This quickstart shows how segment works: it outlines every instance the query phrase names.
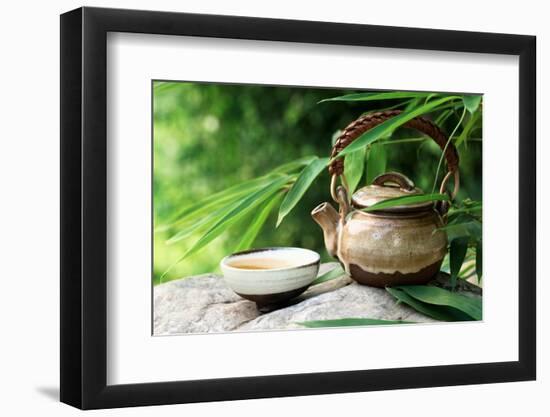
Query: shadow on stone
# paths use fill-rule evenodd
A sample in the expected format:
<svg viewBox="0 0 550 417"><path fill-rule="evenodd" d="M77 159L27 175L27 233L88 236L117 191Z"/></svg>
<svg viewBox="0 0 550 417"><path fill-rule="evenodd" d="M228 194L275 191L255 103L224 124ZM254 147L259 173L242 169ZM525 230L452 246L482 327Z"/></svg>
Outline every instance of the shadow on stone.
<svg viewBox="0 0 550 417"><path fill-rule="evenodd" d="M277 310L295 305L313 297L339 289L352 283L352 280L342 272L342 276L326 282L309 287L305 292L294 298L276 304L262 305L257 305L258 311L262 314L266 314ZM320 270L319 275L321 275L339 266L334 263L330 264L324 264L322 269Z"/></svg>

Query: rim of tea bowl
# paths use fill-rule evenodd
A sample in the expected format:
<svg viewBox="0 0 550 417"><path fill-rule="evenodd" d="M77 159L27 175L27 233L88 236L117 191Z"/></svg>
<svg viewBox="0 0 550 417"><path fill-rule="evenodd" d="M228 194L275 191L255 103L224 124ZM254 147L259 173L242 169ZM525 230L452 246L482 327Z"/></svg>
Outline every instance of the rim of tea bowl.
<svg viewBox="0 0 550 417"><path fill-rule="evenodd" d="M269 247L249 250L235 253L227 256L221 260L220 265L225 280L231 289L241 297L254 301L260 305L276 304L293 298L305 291L316 278L320 264L320 255L316 252L308 249L292 247ZM237 259L255 258L259 254L272 252L271 257L278 251L280 256L291 256L292 266L268 269L244 269L232 266L228 263Z"/></svg>

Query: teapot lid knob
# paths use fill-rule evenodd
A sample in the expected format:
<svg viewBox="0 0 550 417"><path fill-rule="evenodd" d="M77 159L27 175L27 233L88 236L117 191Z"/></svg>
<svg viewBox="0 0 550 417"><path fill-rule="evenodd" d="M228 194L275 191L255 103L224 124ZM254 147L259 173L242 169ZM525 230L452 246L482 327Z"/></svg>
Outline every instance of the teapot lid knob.
<svg viewBox="0 0 550 417"><path fill-rule="evenodd" d="M384 186L388 183L392 183L397 184L402 191L409 192L415 192L416 190L414 182L406 176L400 173L396 172L389 172L376 176L372 183L373 185Z"/></svg>
<svg viewBox="0 0 550 417"><path fill-rule="evenodd" d="M415 186L414 182L406 176L400 173L394 172L389 172L375 177L371 185L363 187L354 193L352 197L352 205L356 208L367 208L386 200L400 197L423 194L422 190ZM431 208L434 204L430 201L411 204L395 206L380 210L390 212L406 212L422 210Z"/></svg>

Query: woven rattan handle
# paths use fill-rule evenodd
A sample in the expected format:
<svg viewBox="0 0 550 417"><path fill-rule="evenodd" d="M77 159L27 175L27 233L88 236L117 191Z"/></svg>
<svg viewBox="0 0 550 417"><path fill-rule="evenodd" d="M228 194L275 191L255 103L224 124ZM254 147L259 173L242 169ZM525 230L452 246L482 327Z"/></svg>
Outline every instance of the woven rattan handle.
<svg viewBox="0 0 550 417"><path fill-rule="evenodd" d="M362 134L387 120L400 114L402 110L390 110L388 111L377 112L364 115L347 126L343 131L334 144L331 154L332 161L329 166L329 172L334 178L342 175L344 171L344 158L337 158L339 153ZM429 120L423 117L417 117L404 124L403 127L414 129L432 138L440 147L444 151L447 164L448 173L442 182L440 191L445 192L446 185L450 178L454 176L454 189L450 197L455 198L459 185L459 173L458 169L459 159L457 151L453 143L448 141L447 137L438 126Z"/></svg>

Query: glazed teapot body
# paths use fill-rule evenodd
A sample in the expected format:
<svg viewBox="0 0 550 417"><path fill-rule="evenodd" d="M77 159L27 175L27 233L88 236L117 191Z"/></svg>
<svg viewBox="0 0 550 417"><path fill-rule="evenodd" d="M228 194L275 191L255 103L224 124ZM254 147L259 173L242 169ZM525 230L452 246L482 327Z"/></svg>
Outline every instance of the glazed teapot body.
<svg viewBox="0 0 550 417"><path fill-rule="evenodd" d="M434 212L408 218L402 215L388 216L360 212L355 210L341 228L340 244L337 255L348 272L355 280L363 284L379 287L406 284L421 284L430 281L439 270L447 249L447 239L445 233L437 230L443 225L438 214Z"/></svg>
<svg viewBox="0 0 550 417"><path fill-rule="evenodd" d="M349 199L346 185L336 187L336 180L343 171L343 160L334 160L341 163L340 167L331 166L332 181L331 186L331 194L340 207L338 211L328 203L322 203L312 211L312 216L323 230L327 251L339 261L350 276L359 283L378 287L426 283L433 279L439 271L447 250L447 237L445 231L440 229L444 224L444 218L447 207L445 203L434 204L430 201L369 211L369 207L391 198L410 195L421 195L422 191L415 187L413 182L404 175L392 172L381 175L374 179L372 184L359 190ZM449 177L454 176L455 188L450 198L454 197L458 188L458 170L450 170L443 181L440 191L444 193ZM458 162L458 158L453 155L449 160Z"/></svg>

